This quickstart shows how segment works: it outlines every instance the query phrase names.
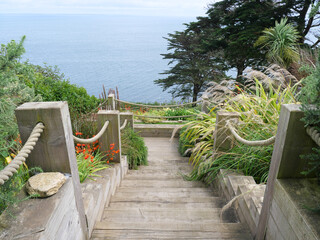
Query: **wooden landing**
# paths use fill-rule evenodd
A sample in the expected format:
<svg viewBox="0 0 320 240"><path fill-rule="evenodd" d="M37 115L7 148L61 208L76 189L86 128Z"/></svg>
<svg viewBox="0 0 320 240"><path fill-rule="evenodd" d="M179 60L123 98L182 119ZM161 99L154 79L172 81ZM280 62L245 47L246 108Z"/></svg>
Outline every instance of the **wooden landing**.
<svg viewBox="0 0 320 240"><path fill-rule="evenodd" d="M177 150L177 139L170 143L168 138L145 138L146 145L148 146L149 154L148 158L149 166L143 166L138 170L130 170L121 184L119 188L111 199L109 206L105 208L102 218L96 224L91 238L92 240L111 239L243 239L252 239L248 229L238 222L234 214L230 212L220 220L220 212L221 208L225 202L215 193L200 182L194 182L184 181L180 174L190 172L192 168L188 164L188 158L184 158L180 156Z"/></svg>

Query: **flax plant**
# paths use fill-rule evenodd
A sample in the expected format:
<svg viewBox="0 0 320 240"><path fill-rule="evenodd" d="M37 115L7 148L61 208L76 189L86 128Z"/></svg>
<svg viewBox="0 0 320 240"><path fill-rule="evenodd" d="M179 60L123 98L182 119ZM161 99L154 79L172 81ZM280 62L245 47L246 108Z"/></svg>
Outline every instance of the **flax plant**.
<svg viewBox="0 0 320 240"><path fill-rule="evenodd" d="M273 145L264 147L252 147L237 143L235 147L225 152L218 151L213 152L215 117L214 111L217 109L212 109L211 113L207 116L187 124L187 129L182 136L186 137L193 146L191 152L190 161L194 167L192 173L185 177L190 180L203 180L209 184L221 169L231 169L254 177L257 182L266 182L273 149ZM292 103L296 103L296 90L298 85L281 90L281 88L273 89L271 85L267 93L261 83L256 80L256 85L255 92L246 92L238 87L240 94L228 99L223 107L222 111L237 112L240 114L240 123L236 127L238 134L248 140L263 140L271 137L275 135L279 118L281 104Z"/></svg>

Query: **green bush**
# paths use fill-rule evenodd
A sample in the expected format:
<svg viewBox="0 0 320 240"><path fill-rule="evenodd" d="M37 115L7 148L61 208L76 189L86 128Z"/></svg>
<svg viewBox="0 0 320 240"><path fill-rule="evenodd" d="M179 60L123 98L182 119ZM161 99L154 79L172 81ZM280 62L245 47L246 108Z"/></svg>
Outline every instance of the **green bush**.
<svg viewBox="0 0 320 240"><path fill-rule="evenodd" d="M121 141L122 153L123 155L127 155L129 165L129 169L138 169L138 166L143 165L148 165L147 159L148 151L147 147L145 145L143 138L141 137L136 133L134 131L131 127L128 127L121 131Z"/></svg>
<svg viewBox="0 0 320 240"><path fill-rule="evenodd" d="M39 168L35 168L29 169L25 166L27 165L22 165L15 174L11 177L2 185L0 185L0 216L2 213L8 206L16 204L26 199L19 199L18 196L19 193L22 189L28 179L29 179L30 175L32 175L43 171ZM0 172L7 164L6 160L1 159L3 160L0 160Z"/></svg>
<svg viewBox="0 0 320 240"><path fill-rule="evenodd" d="M304 66L303 70L310 74L302 80L303 87L301 90L301 96L300 98L302 102L302 109L305 115L303 120L307 126L315 127L320 133L320 49L318 53L318 58L315 65L309 66ZM307 175L311 173L315 173L318 179L319 186L320 184L320 147L318 147L313 149L313 153L301 157L310 160L309 164L309 168L304 171L303 174Z"/></svg>
<svg viewBox="0 0 320 240"><path fill-rule="evenodd" d="M57 67L46 66L42 67L42 66L27 64L34 70L34 75L32 79L26 79L26 83L29 87L34 89L35 93L41 96L44 101L67 101L71 114L80 113L87 113L97 107L100 101L94 96L90 96L87 92L85 88L76 86L75 84L71 84L68 80L65 79L63 74L59 70Z"/></svg>
<svg viewBox="0 0 320 240"><path fill-rule="evenodd" d="M213 152L215 122L216 118L213 110L207 115L203 114L202 118L199 118L186 124L186 129L180 136L187 138L187 141L194 145L191 152L190 161L195 167L190 176L185 177L190 180L203 180L209 184L215 178L220 169L231 169L254 177L258 183L267 181L273 146L256 147L252 147L236 142L236 146L225 152L218 150ZM269 92L265 92L261 83L257 82L255 94L251 92L242 92L233 98L228 100L224 106L224 111L237 112L240 114L240 119L241 123L236 128L238 133L246 139L251 141L267 139L275 135L277 127L280 112L281 104L291 103L295 103L295 86L293 89L289 87L282 91L281 89L275 90L271 88Z"/></svg>

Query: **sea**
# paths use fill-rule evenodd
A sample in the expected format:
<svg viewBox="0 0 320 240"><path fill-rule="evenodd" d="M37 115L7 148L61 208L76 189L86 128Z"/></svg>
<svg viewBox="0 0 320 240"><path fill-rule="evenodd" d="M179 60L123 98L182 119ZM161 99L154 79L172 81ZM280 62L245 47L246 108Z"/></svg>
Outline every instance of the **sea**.
<svg viewBox="0 0 320 240"><path fill-rule="evenodd" d="M100 96L103 84L107 90L118 88L120 99L128 101L141 102L152 102L156 101L165 103L174 100L169 92L163 92L161 87L154 84L154 80L165 77L162 72L169 69L168 60L164 60L161 54L167 53L167 40L163 38L172 33L185 29L184 23L195 21L197 17L178 17L106 15L54 14L47 15L37 14L0 14L0 43L5 44L12 40L19 41L23 35L27 35L24 46L27 52L23 55L23 61L27 60L32 64L57 66L60 70L71 83L84 87L90 95Z"/></svg>

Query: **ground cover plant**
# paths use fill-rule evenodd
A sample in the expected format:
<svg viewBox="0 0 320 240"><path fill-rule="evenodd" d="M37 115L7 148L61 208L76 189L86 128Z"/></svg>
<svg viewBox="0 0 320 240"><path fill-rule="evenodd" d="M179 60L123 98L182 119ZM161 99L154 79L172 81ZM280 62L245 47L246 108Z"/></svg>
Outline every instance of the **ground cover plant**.
<svg viewBox="0 0 320 240"><path fill-rule="evenodd" d="M127 127L121 131L121 142L122 154L127 156L129 167L129 169L138 169L138 166L143 165L148 165L147 157L148 153L148 149L145 145L143 138L138 135L131 127Z"/></svg>
<svg viewBox="0 0 320 240"><path fill-rule="evenodd" d="M140 120L144 123L160 123L164 121L177 121L181 120L184 121L189 121L193 119L200 112L196 106L196 108L188 107L180 107L178 108L173 108L151 109L146 109L148 110L141 109L134 111L133 109L132 112L134 113L135 117L136 120ZM187 117L176 118L179 116L189 116ZM148 118L147 116L151 116L153 118ZM165 118L159 118L161 117L167 117ZM145 116L147 117L142 117ZM172 117L174 118L169 118Z"/></svg>

